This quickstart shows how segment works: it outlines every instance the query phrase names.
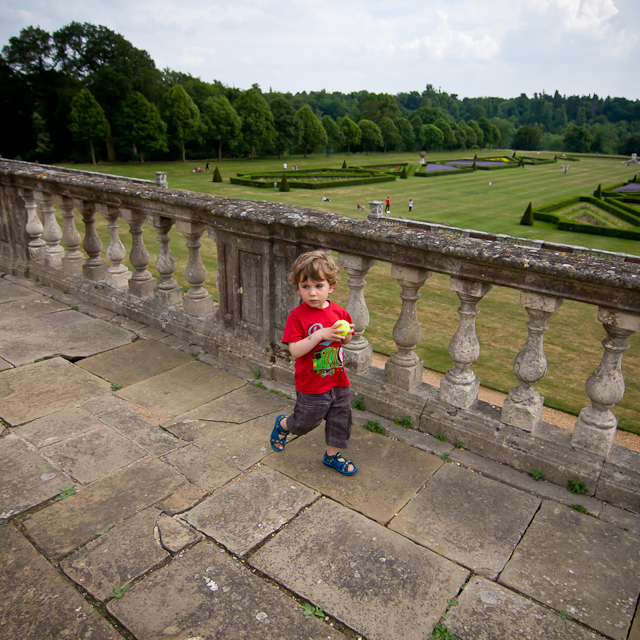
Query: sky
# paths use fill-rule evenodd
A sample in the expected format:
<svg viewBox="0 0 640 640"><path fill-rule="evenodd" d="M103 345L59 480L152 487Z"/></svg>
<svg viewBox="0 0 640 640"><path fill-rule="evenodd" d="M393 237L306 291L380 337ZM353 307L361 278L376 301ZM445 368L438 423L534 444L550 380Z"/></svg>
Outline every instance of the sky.
<svg viewBox="0 0 640 640"><path fill-rule="evenodd" d="M248 89L256 82L265 91L296 92L326 90L346 93L363 90L378 93L422 92L427 84L460 98L490 96L508 98L536 93L622 97L640 100L640 1L631 0L179 0L0 0L0 48L27 26L38 26L51 33L73 21L106 26L150 54L157 67L188 73L209 83L216 79L227 86Z"/></svg>

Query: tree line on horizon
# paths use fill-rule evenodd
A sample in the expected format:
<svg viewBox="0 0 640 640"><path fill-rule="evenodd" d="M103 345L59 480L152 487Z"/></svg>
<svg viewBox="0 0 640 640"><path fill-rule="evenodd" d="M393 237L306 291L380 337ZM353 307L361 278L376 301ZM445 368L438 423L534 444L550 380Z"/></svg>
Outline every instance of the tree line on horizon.
<svg viewBox="0 0 640 640"><path fill-rule="evenodd" d="M345 152L461 150L491 148L624 154L640 153L640 101L617 97L547 95L543 92L506 99L495 97L462 98L436 89L429 83L424 90L396 93L304 91L297 93L263 92L257 83L247 90L226 86L216 80L210 83L177 70L158 70L147 52L136 48L123 37L103 26L73 22L51 34L38 27L27 27L9 41L0 54L0 116L5 125L0 144L0 156L39 162L133 161L274 155Z"/></svg>

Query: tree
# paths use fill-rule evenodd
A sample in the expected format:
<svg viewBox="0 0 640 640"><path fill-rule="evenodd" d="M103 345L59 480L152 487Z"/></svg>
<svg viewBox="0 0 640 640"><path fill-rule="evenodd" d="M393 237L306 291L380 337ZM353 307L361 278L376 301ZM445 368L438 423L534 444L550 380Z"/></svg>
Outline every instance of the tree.
<svg viewBox="0 0 640 640"><path fill-rule="evenodd" d="M327 144L327 135L321 122L309 105L305 105L298 110L297 115L302 127L301 132L300 141L304 154L305 159L308 151L313 151L316 147Z"/></svg>
<svg viewBox="0 0 640 640"><path fill-rule="evenodd" d="M54 64L53 57L54 48L50 34L39 27L31 27L22 28L19 37L9 37L9 44L3 47L2 52L5 59L10 66L25 75L40 74L53 68Z"/></svg>
<svg viewBox="0 0 640 640"><path fill-rule="evenodd" d="M105 115L104 111L92 94L88 89L83 89L74 97L71 103L70 121L69 128L76 139L87 141L90 147L92 164L96 164L95 152L93 142L94 139L105 139L110 132L110 127Z"/></svg>
<svg viewBox="0 0 640 640"><path fill-rule="evenodd" d="M346 116L340 121L339 126L344 139L344 143L347 148L347 155L349 155L351 146L359 144L362 136L362 131L355 122Z"/></svg>
<svg viewBox="0 0 640 640"><path fill-rule="evenodd" d="M382 135L384 151L386 153L387 149L396 148L400 143L401 139L399 131L391 118L387 117L383 117L378 124Z"/></svg>
<svg viewBox="0 0 640 640"><path fill-rule="evenodd" d="M269 103L269 107L272 113L275 132L274 145L279 158L281 158L281 154L291 149L299 142L301 133L301 124L291 103L283 97L278 96Z"/></svg>
<svg viewBox="0 0 640 640"><path fill-rule="evenodd" d="M384 117L394 119L400 117L401 113L395 98L389 94L382 93L380 94L367 94L361 101L359 108L361 119L370 120L378 125Z"/></svg>
<svg viewBox="0 0 640 640"><path fill-rule="evenodd" d="M169 90L165 99L166 107L165 113L169 124L170 130L179 143L181 149L182 161L186 162L186 143L190 141L199 139L204 130L199 110L182 85L176 85Z"/></svg>
<svg viewBox="0 0 640 640"><path fill-rule="evenodd" d="M564 146L565 150L572 152L587 153L590 149L593 138L586 127L570 125L564 137Z"/></svg>
<svg viewBox="0 0 640 640"><path fill-rule="evenodd" d="M381 132L378 126L372 120L363 119L357 124L361 131L361 143L366 152L373 151L377 148L383 146L383 140Z"/></svg>
<svg viewBox="0 0 640 640"><path fill-rule="evenodd" d="M436 147L440 148L444 141L444 135L442 131L436 126L432 124L429 124L424 127L424 146L426 150L430 150L432 147Z"/></svg>
<svg viewBox="0 0 640 640"><path fill-rule="evenodd" d="M166 133L167 133L167 125L161 118L157 108L142 95L138 92L132 92L123 104L122 113L122 120L123 138L132 146L134 153L139 154L140 162L144 163L144 154L159 151L168 152Z"/></svg>
<svg viewBox="0 0 640 640"><path fill-rule="evenodd" d="M399 118L395 123L400 135L399 151L403 149L406 151L411 150L415 142L415 136L412 124L407 118Z"/></svg>
<svg viewBox="0 0 640 640"><path fill-rule="evenodd" d="M420 116L416 113L410 116L409 121L412 126L414 134L415 145L420 149L422 149L424 145L424 125Z"/></svg>
<svg viewBox="0 0 640 640"><path fill-rule="evenodd" d="M537 127L527 126L522 126L518 128L512 143L514 149L531 150L535 150L538 148L540 140L540 131Z"/></svg>
<svg viewBox="0 0 640 640"><path fill-rule="evenodd" d="M451 149L455 146L456 142L455 136L451 127L447 121L443 118L438 118L434 123L437 128L442 132L444 138L442 144L446 149Z"/></svg>
<svg viewBox="0 0 640 640"><path fill-rule="evenodd" d="M240 137L240 118L226 96L222 95L218 95L206 99L203 105L203 122L206 128L206 138L217 144L218 156L218 161L222 160L222 148L223 144L229 144Z"/></svg>
<svg viewBox="0 0 640 640"><path fill-rule="evenodd" d="M255 148L260 144L267 146L272 142L275 134L273 123L273 116L266 101L259 90L255 88L251 88L241 94L236 101L234 106L241 120L241 132L245 143L249 148L250 159L254 159Z"/></svg>
<svg viewBox="0 0 640 640"><path fill-rule="evenodd" d="M484 135L479 125L478 121L472 119L467 122L467 126L472 130L475 141L469 145L472 149L475 146L482 147L483 143Z"/></svg>
<svg viewBox="0 0 640 640"><path fill-rule="evenodd" d="M343 136L341 131L337 124L330 115L324 115L321 121L327 135L326 155L328 156L331 154L331 150L340 146L343 142Z"/></svg>

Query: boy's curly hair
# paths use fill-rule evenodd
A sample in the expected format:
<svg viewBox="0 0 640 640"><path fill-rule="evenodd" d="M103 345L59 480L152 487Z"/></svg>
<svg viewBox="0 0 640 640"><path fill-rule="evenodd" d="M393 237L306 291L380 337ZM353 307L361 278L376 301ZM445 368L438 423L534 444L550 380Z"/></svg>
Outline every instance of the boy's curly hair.
<svg viewBox="0 0 640 640"><path fill-rule="evenodd" d="M297 257L292 266L291 272L288 275L288 279L294 290L298 290L299 283L310 280L317 282L322 280L326 280L333 287L337 286L340 274L339 268L329 254L321 250L315 250L302 254Z"/></svg>

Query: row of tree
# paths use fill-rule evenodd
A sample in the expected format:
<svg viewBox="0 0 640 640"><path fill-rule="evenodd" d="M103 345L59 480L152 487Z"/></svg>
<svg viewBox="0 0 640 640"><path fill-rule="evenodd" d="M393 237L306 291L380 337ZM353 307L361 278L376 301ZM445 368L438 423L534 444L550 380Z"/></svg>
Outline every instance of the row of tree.
<svg viewBox="0 0 640 640"><path fill-rule="evenodd" d="M89 153L92 160L191 158L275 154L347 151L411 151L445 149L507 148L631 154L640 151L640 102L620 98L535 94L532 99L523 94L515 99L458 97L427 85L424 91L397 94L304 92L295 94L262 91L257 84L245 91L216 82L208 83L181 72L157 69L149 55L106 27L74 22L51 34L37 27L28 27L3 47L0 57L0 116L6 124L0 144L0 155L49 162L67 160L84 161Z"/></svg>

